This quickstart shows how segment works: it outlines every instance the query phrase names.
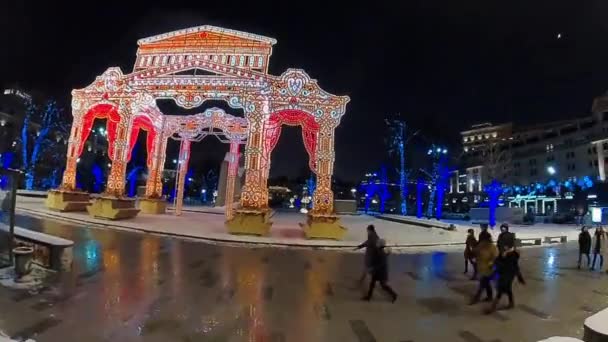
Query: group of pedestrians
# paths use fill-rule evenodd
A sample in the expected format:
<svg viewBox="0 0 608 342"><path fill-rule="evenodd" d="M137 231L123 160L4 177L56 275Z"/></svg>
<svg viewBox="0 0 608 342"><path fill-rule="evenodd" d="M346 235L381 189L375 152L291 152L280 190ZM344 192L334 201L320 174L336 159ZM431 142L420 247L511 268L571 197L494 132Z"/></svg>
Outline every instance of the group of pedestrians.
<svg viewBox="0 0 608 342"><path fill-rule="evenodd" d="M369 273L371 277L367 293L362 299L368 301L371 299L376 283L380 283L381 288L391 296L391 300L394 304L398 296L392 288L388 284L388 255L391 251L386 247L386 243L384 239L380 239L373 225L369 225L367 228L367 240L354 249L356 250L365 248L365 263L363 272L359 281L362 285Z"/></svg>
<svg viewBox="0 0 608 342"><path fill-rule="evenodd" d="M597 264L599 258L599 269L602 270L604 262L604 255L607 249L606 246L606 242L608 239L608 233L601 226L596 228L594 232L593 239L590 233L587 226L583 226L578 240L579 244L578 269L580 269L583 255L586 257L587 262L587 266L590 270L594 270ZM590 255L593 251L593 257L592 262Z"/></svg>
<svg viewBox="0 0 608 342"><path fill-rule="evenodd" d="M468 273L469 264L472 265L473 271L472 280L479 278L479 284L476 292L471 301L471 306L479 302L484 291L485 294L484 302L491 302L491 306L485 311L488 313L495 311L503 295L508 296L508 308L514 308L514 297L512 289L512 283L516 277L520 283L525 284L519 266L519 260L520 256L515 245L515 235L509 231L507 223L500 226L501 232L495 245L492 236L488 231L488 225L482 225L482 230L476 240L473 229L469 229L464 253L465 263L465 274ZM493 297L492 281L497 276L496 285L497 296Z"/></svg>

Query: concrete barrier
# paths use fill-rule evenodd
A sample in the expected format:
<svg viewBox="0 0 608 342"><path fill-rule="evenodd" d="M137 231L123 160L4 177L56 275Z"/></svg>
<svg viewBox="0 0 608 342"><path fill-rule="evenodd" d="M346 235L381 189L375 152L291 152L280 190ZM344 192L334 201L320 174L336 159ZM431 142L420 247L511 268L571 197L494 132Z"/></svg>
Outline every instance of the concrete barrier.
<svg viewBox="0 0 608 342"><path fill-rule="evenodd" d="M583 340L586 342L608 342L608 309L605 309L589 317L585 320L584 327L584 335Z"/></svg>

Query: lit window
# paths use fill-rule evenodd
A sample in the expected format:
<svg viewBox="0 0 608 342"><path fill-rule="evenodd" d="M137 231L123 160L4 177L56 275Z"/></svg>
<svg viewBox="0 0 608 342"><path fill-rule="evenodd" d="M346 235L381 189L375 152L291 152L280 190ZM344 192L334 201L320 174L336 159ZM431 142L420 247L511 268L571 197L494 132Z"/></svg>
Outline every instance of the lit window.
<svg viewBox="0 0 608 342"><path fill-rule="evenodd" d="M463 141L466 142L467 142L468 138L465 136L464 138L463 136Z"/></svg>
<svg viewBox="0 0 608 342"><path fill-rule="evenodd" d="M236 64L236 60L235 56L230 56L230 64L231 66L235 66Z"/></svg>
<svg viewBox="0 0 608 342"><path fill-rule="evenodd" d="M464 151L467 152L468 152L468 147L464 147Z"/></svg>
<svg viewBox="0 0 608 342"><path fill-rule="evenodd" d="M255 56L250 56L248 62L249 66L252 67L254 66Z"/></svg>
<svg viewBox="0 0 608 342"><path fill-rule="evenodd" d="M222 55L221 59L221 63L224 64L226 64L227 58L227 56L226 55Z"/></svg>
<svg viewBox="0 0 608 342"><path fill-rule="evenodd" d="M242 67L244 66L245 62L245 58L244 56L240 56L239 59L239 66Z"/></svg>
<svg viewBox="0 0 608 342"><path fill-rule="evenodd" d="M213 62L218 62L218 55L213 55Z"/></svg>
<svg viewBox="0 0 608 342"><path fill-rule="evenodd" d="M175 56L171 56L169 60L169 64L173 64L175 61Z"/></svg>
<svg viewBox="0 0 608 342"><path fill-rule="evenodd" d="M497 136L497 132L493 132L492 135L493 138L496 138Z"/></svg>
<svg viewBox="0 0 608 342"><path fill-rule="evenodd" d="M163 66L167 64L167 56L163 56L162 59L161 65L163 65Z"/></svg>
<svg viewBox="0 0 608 342"><path fill-rule="evenodd" d="M264 57L260 56L258 58L258 68L262 68L263 64L263 58Z"/></svg>
<svg viewBox="0 0 608 342"><path fill-rule="evenodd" d="M139 64L140 67L143 67L145 64L145 59L144 57L140 57Z"/></svg>
<svg viewBox="0 0 608 342"><path fill-rule="evenodd" d="M482 140L482 135L478 135L477 138L478 140Z"/></svg>

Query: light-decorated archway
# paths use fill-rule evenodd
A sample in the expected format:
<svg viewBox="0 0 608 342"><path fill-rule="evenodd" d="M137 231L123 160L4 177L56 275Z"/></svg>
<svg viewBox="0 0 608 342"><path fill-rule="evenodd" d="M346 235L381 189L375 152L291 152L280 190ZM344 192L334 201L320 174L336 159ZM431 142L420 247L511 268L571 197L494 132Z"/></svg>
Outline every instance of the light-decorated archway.
<svg viewBox="0 0 608 342"><path fill-rule="evenodd" d="M317 176L318 185L313 197L313 208L304 227L308 237L339 238L344 234L333 211L333 195L331 188L334 158L334 133L349 101L348 96L335 96L324 91L303 70L289 69L280 76L268 75L268 64L276 40L258 35L210 26L201 26L163 34L139 40L137 55L133 72L125 74L118 68L109 68L89 86L72 91L72 110L74 119L69 144L66 167L61 188L50 192L47 201L48 207L58 210L83 210L87 203L89 194L76 191L75 182L76 162L82 151L87 126L91 117L108 118L109 155L112 163L105 193L88 208L90 215L111 219L132 217L138 213L133 200L124 198L125 174L133 144L140 130L147 130L148 178L146 187L145 212L155 212L162 198L162 177L167 139L177 134L179 139L191 141L210 134L208 130L218 129L232 143L245 141L245 183L242 190L240 206L229 218L226 225L231 233L266 235L270 227L267 184L271 152L275 145L282 125L302 125L305 145L309 155L311 169ZM243 108L246 117L240 120L215 110L192 116L165 116L156 105L157 99L171 99L182 108L196 108L208 100L225 100L232 108ZM201 70L193 74L183 74L189 70ZM240 132L230 131L238 126Z"/></svg>

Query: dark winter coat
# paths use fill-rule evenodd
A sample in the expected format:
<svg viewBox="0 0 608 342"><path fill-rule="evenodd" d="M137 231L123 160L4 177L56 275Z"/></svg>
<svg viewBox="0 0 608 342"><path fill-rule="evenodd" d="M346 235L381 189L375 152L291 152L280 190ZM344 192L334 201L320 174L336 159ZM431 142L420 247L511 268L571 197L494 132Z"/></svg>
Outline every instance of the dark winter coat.
<svg viewBox="0 0 608 342"><path fill-rule="evenodd" d="M377 243L379 239L379 237L376 232L370 232L366 241L360 244L357 248L357 249L366 248L365 253L365 263L366 267L371 267L372 263L372 255L375 249L377 249Z"/></svg>
<svg viewBox="0 0 608 342"><path fill-rule="evenodd" d="M513 251L506 253L501 253L495 261L496 271L498 275L498 287L508 288L513 281L516 276L520 276L519 261L520 257L518 251Z"/></svg>
<svg viewBox="0 0 608 342"><path fill-rule="evenodd" d="M579 244L579 253L584 254L589 254L591 249L591 245L592 241L590 233L587 231L579 233L579 238L578 240Z"/></svg>
<svg viewBox="0 0 608 342"><path fill-rule="evenodd" d="M515 235L507 230L508 231L502 232L500 233L498 238L497 241L497 246L500 252L508 248L516 246L515 245Z"/></svg>
<svg viewBox="0 0 608 342"><path fill-rule="evenodd" d="M466 244L464 254L464 258L469 259L474 258L474 249L477 245L477 241L475 237L471 235L469 235L466 240Z"/></svg>
<svg viewBox="0 0 608 342"><path fill-rule="evenodd" d="M371 269L372 278L379 281L388 281L388 253L384 246L379 248L374 248L371 257Z"/></svg>

